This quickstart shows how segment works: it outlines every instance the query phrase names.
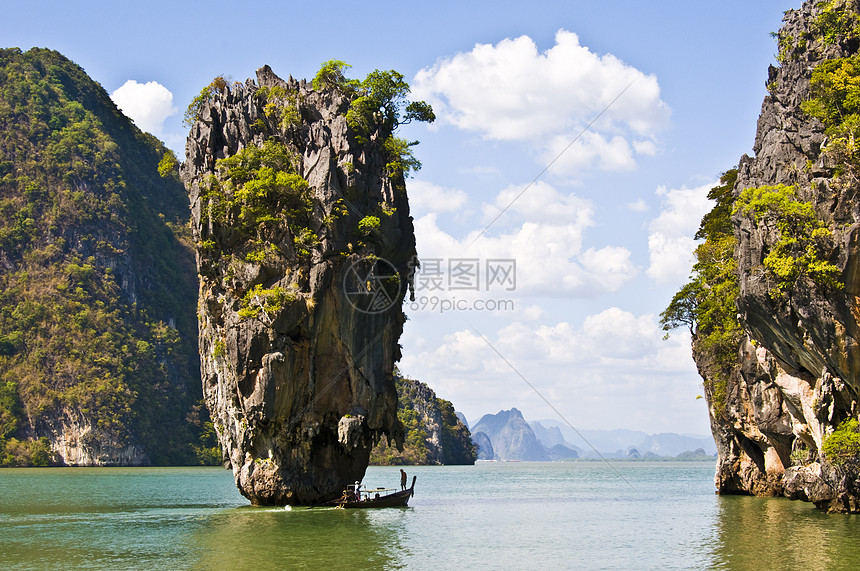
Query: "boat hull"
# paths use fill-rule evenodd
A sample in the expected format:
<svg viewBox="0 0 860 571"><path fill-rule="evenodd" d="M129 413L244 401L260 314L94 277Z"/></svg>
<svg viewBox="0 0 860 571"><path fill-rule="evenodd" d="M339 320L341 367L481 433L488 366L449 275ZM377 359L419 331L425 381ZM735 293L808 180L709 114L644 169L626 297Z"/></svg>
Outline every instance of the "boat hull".
<svg viewBox="0 0 860 571"><path fill-rule="evenodd" d="M364 509L394 507L407 507L409 499L414 495L414 488L417 477L413 476L412 486L408 489L377 497L372 497L359 501L351 501L339 500L335 503L336 507L348 509Z"/></svg>

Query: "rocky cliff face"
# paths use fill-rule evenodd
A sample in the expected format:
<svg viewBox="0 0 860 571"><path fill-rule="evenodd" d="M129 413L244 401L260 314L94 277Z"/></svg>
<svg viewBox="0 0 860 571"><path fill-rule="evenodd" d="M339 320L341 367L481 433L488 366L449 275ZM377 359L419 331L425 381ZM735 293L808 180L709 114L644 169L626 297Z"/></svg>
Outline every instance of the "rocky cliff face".
<svg viewBox="0 0 860 571"><path fill-rule="evenodd" d="M733 196L742 201L752 196L745 190L770 186L771 205L759 200L760 209L738 207L732 217L740 282L739 316L747 335L738 350L738 364L725 387L725 394L717 395L707 382L717 368L708 352L694 346L694 356L706 383L712 426L719 454L716 482L719 492L781 495L813 501L820 507L834 511L858 511L860 504L856 471L849 465L835 465L822 454L822 444L843 420L858 417L860 388L860 345L858 341L860 275L858 182L837 139L840 134L826 128L803 103L816 95L809 86L815 70L825 62L856 55L859 44L856 28L856 2L805 2L800 10L788 11L779 37L781 66L769 69L769 94L763 104L754 147L755 157L742 157ZM794 230L790 242L786 242L786 227L802 216L806 230ZM801 202L810 205L812 213L788 210ZM775 198L793 193L792 199L776 207Z"/></svg>
<svg viewBox="0 0 860 571"><path fill-rule="evenodd" d="M426 384L416 380L404 378L396 373L396 382L399 402L398 407L398 416L405 428L405 446L399 451L391 447L388 442L382 441L372 451L371 462L375 464L388 465L455 465L474 464L477 455L469 429L449 401L438 398L435 392Z"/></svg>
<svg viewBox="0 0 860 571"><path fill-rule="evenodd" d="M240 491L255 504L311 504L338 496L347 484L363 478L372 446L385 434L402 442L402 429L396 417L397 396L391 371L400 354L398 342L405 319L400 307L416 248L402 171L392 171L383 141L389 134L374 115L365 137L354 131L345 119L352 99L336 87L316 91L303 81L281 80L266 66L257 72L257 82L214 86L204 97L188 139L183 175L190 197L200 276L199 325L204 395Z"/></svg>
<svg viewBox="0 0 860 571"><path fill-rule="evenodd" d="M482 433L490 440L493 459L504 460L546 461L550 459L544 447L536 437L531 427L525 420L518 409L514 408L510 410L504 410L494 415L487 414L482 417L472 430L474 434ZM488 449L482 448L482 452Z"/></svg>
<svg viewBox="0 0 860 571"><path fill-rule="evenodd" d="M160 177L157 168L166 150L155 138L138 130L117 108L103 88L86 75L82 69L58 53L43 49L0 49L0 272L0 465L60 464L88 465L194 464L193 446L199 427L188 421L200 396L194 304L196 293L193 250L183 240L189 217L184 189L176 174Z"/></svg>

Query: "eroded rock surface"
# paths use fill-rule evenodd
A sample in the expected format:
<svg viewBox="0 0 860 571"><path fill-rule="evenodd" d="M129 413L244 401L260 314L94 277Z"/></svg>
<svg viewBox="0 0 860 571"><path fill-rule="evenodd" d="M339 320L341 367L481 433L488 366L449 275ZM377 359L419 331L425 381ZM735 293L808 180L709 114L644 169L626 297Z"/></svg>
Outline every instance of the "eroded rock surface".
<svg viewBox="0 0 860 571"><path fill-rule="evenodd" d="M787 12L780 36L782 66L769 68L769 95L764 100L754 148L756 158L741 158L735 196L747 188L781 184L794 186L798 200L812 204L816 217L830 231L831 241L827 261L837 266L844 288L826 287L802 276L787 293L775 294L775 284L762 265L778 240L780 231L773 221L738 211L733 216L740 281L739 313L748 336L738 349L739 367L728 381L724 397L717 398L709 391L712 430L719 449L716 485L720 492L781 495L807 500L831 511L857 511L857 472L828 465L821 453L822 443L844 418L857 418L860 389L860 346L858 342L858 298L860 294L858 238L860 215L856 181L841 175L831 155L822 152L828 141L823 123L801 110L801 103L809 99L812 71L825 60L854 55L860 42L839 35L826 41L817 19L825 4L806 1L800 9ZM706 379L713 368L706 353L694 350L697 365ZM847 2L846 9L857 10L856 3ZM714 406L721 399L726 406Z"/></svg>
<svg viewBox="0 0 860 571"><path fill-rule="evenodd" d="M347 484L363 478L372 446L384 434L402 441L402 428L396 418L397 396L391 370L400 356L398 341L405 319L400 307L416 247L402 172L390 173L382 141L389 134L379 124L360 143L345 119L350 99L335 88L315 92L305 81L283 80L266 67L257 71L257 80L215 88L201 108L188 138L183 176L190 195L201 285L199 305L200 347L205 398L239 489L254 505L311 504L339 496ZM287 160L248 154L253 148L289 155ZM295 174L308 183L305 189L298 178L277 178ZM223 159L245 157L237 164Z"/></svg>

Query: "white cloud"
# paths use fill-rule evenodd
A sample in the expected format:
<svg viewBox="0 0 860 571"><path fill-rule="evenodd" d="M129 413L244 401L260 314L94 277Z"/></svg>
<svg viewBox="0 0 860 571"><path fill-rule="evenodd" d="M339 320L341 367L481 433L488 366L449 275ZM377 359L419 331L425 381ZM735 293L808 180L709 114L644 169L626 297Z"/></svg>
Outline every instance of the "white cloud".
<svg viewBox="0 0 860 571"><path fill-rule="evenodd" d="M537 295L591 297L619 289L640 271L632 262L630 250L622 247L609 246L598 249L583 249L583 239L586 229L593 225L594 209L590 201L571 194L563 194L547 183L538 182L513 203L513 198L522 191L522 187L512 186L500 192L491 205L484 205L484 213L488 222L506 207L503 232L478 236L478 229L459 239L438 227L436 213L428 214L415 221L419 255L424 260L442 260L443 267L451 259L472 258L484 262L488 260L516 260L516 289L511 296Z"/></svg>
<svg viewBox="0 0 860 571"><path fill-rule="evenodd" d="M469 52L441 59L434 66L418 71L412 83L412 96L432 103L441 123L452 124L464 130L475 131L490 139L536 142L545 147L541 158L556 157L601 111L606 111L565 153L556 168L557 172L595 164L604 169L630 168L636 154L654 155L657 151L656 136L668 123L669 108L660 98L660 89L655 75L647 75L610 54L600 56L581 45L577 34L559 29L554 47L540 53L532 38L525 36L503 40L496 45L478 44Z"/></svg>
<svg viewBox="0 0 860 571"><path fill-rule="evenodd" d="M633 150L627 140L618 134L608 139L603 134L588 131L583 133L575 142L571 143L569 135L558 135L551 138L542 154L544 164L551 164L550 171L556 174L573 173L589 167L593 164L604 170L630 170L636 165Z"/></svg>
<svg viewBox="0 0 860 571"><path fill-rule="evenodd" d="M446 188L420 179L411 179L408 184L410 210L414 216L422 216L429 213L448 212L455 212L461 210L467 202L468 198L463 190Z"/></svg>
<svg viewBox="0 0 860 571"><path fill-rule="evenodd" d="M660 284L680 283L689 275L693 263L696 244L693 238L703 216L710 211L713 205L706 195L717 182L713 182L691 189L686 188L671 190L661 186L656 193L661 199L662 207L660 214L649 224L649 254L650 264L646 274Z"/></svg>
<svg viewBox="0 0 860 571"><path fill-rule="evenodd" d="M644 200L640 198L637 201L627 204L627 208L635 212L646 212L649 208L647 204Z"/></svg>
<svg viewBox="0 0 860 571"><path fill-rule="evenodd" d="M519 186L511 185L504 189L496 196L493 205L485 205L484 210L488 222L497 216L503 209L507 209L509 214L518 214L524 219L549 224L572 224L581 231L593 224L594 207L590 201L580 198L573 194L564 195L551 185L542 181L538 181L532 184Z"/></svg>
<svg viewBox="0 0 860 571"><path fill-rule="evenodd" d="M112 99L125 115L132 119L140 129L161 137L164 122L167 118L177 113L178 109L173 104L173 94L164 86L154 81L139 83L134 80L129 80L110 95Z"/></svg>
<svg viewBox="0 0 860 571"><path fill-rule="evenodd" d="M653 431L677 431L677 426L699 425L706 431L704 404L695 402L695 395L701 392L700 380L690 355L689 337L682 333L664 342L655 315L635 315L614 306L587 317L578 325L565 321L554 323L514 322L495 331L478 329L493 348L472 329L464 329L446 336L437 343L406 351L400 369L420 379L430 381L439 396L450 400L471 419L516 406L531 420L554 415L518 373L576 425L589 428L632 428ZM413 347L408 327L404 341L408 349Z"/></svg>

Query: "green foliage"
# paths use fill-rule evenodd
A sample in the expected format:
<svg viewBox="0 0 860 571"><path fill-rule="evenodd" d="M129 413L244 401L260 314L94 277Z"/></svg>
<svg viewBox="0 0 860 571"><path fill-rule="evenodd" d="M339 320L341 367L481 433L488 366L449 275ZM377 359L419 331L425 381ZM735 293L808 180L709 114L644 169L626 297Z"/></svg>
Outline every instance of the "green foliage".
<svg viewBox="0 0 860 571"><path fill-rule="evenodd" d="M849 57L827 60L818 65L813 72L810 82L810 99L801 104L801 109L806 113L820 120L825 125L828 143L821 151L837 164L836 172L838 176L847 176L852 183L856 183L860 174L860 150L857 143L860 132L860 54Z"/></svg>
<svg viewBox="0 0 860 571"><path fill-rule="evenodd" d="M278 128L283 131L301 125L300 99L298 94L289 90L282 86L264 86L259 88L255 95L259 98L265 100L264 113L269 120L274 121ZM263 124L258 127L262 128Z"/></svg>
<svg viewBox="0 0 860 571"><path fill-rule="evenodd" d="M223 340L219 339L214 343L213 355L216 359L223 357L226 353L226 345Z"/></svg>
<svg viewBox="0 0 860 571"><path fill-rule="evenodd" d="M0 442L0 467L43 467L55 464L54 455L50 448L50 443L46 437L41 437L35 440L20 440L16 438L11 438L4 443Z"/></svg>
<svg viewBox="0 0 860 571"><path fill-rule="evenodd" d="M63 418L68 412L85 415L94 428L92 437L137 442L156 464L190 462L198 427L186 421L193 394L200 392L196 350L194 255L188 247L188 206L184 189L175 177L159 178L157 169L167 151L155 138L138 130L116 109L106 92L78 67L52 50L0 50L0 248L5 262L0 266L0 394L0 462L4 465L43 465L55 462L48 441L31 437L40 427L32 421Z"/></svg>
<svg viewBox="0 0 860 571"><path fill-rule="evenodd" d="M860 461L860 424L857 419L849 418L840 423L834 432L825 438L822 444L822 451L826 459L831 463L835 465L843 465Z"/></svg>
<svg viewBox="0 0 860 571"><path fill-rule="evenodd" d="M166 177L177 171L179 164L177 159L172 150L166 150L160 161L157 168L158 172L161 177Z"/></svg>
<svg viewBox="0 0 860 571"><path fill-rule="evenodd" d="M812 25L813 32L822 39L827 46L835 43L841 38L846 39L860 37L860 20L852 2L848 0L832 0L825 2L819 2L817 5L819 12Z"/></svg>
<svg viewBox="0 0 860 571"><path fill-rule="evenodd" d="M358 222L358 232L364 236L370 236L371 234L379 232L381 223L379 217L368 215Z"/></svg>
<svg viewBox="0 0 860 571"><path fill-rule="evenodd" d="M393 70L373 70L361 81L347 79L343 72L351 66L339 60L331 60L324 63L313 81L314 89L319 90L328 87L336 88L351 99L346 115L347 122L360 143L367 143L375 130L379 129L387 158L386 171L391 176L401 173L405 175L421 168L421 164L410 150L418 141L411 142L392 136L398 127L414 121L432 123L436 118L431 105L423 101L410 101L406 99L410 89L402 74Z"/></svg>
<svg viewBox="0 0 860 571"><path fill-rule="evenodd" d="M223 76L216 76L210 84L203 88L199 94L193 99L186 109L184 115L183 124L189 127L201 119L204 106L213 97L216 92L225 92L228 88L228 80Z"/></svg>
<svg viewBox="0 0 860 571"><path fill-rule="evenodd" d="M203 425L199 439L199 443L194 445L195 456L197 465L212 466L216 466L223 463L222 452L214 425L211 421L205 421Z"/></svg>
<svg viewBox="0 0 860 571"><path fill-rule="evenodd" d="M682 326L688 327L696 342L699 349L708 355L713 366L705 383L711 394L711 401L718 414L724 410L727 382L736 364L736 352L743 332L737 317L736 299L739 294L739 285L734 250L735 242L731 222L734 198L732 192L737 176L737 169L731 169L722 176L719 185L711 190L708 197L716 202L714 207L703 219L695 238L705 240L695 249L696 260L690 282L683 286L660 316L661 327L667 332Z"/></svg>
<svg viewBox="0 0 860 571"><path fill-rule="evenodd" d="M268 289L263 288L259 283L245 293L241 300L238 314L241 319L258 318L270 325L285 306L296 299L296 293L279 286Z"/></svg>
<svg viewBox="0 0 860 571"><path fill-rule="evenodd" d="M474 464L477 454L468 429L457 418L452 404L448 401L437 398L433 401L426 400L427 395L433 393L427 387L418 381L404 378L396 370L394 376L398 397L398 410L397 415L405 430L405 440L402 451L398 451L388 443L382 441L371 451L371 463L378 465L422 465L430 463L455 464ZM439 411L441 422L440 440L442 451L442 458L432 458L428 444L430 437L426 419L421 411L427 411L434 408Z"/></svg>
<svg viewBox="0 0 860 571"><path fill-rule="evenodd" d="M262 264L266 258L266 251L264 248L260 248L260 249L249 252L245 256L245 261L253 263Z"/></svg>
<svg viewBox="0 0 860 571"><path fill-rule="evenodd" d="M341 91L348 92L352 91L359 86L358 80L350 80L345 77L344 72L352 66L340 60L333 59L323 63L320 69L312 81L312 86L314 90L319 91L329 88L334 88Z"/></svg>
<svg viewBox="0 0 860 571"><path fill-rule="evenodd" d="M422 164L414 155L412 151L412 147L418 144L418 141L409 141L392 135L385 139L384 144L384 148L386 155L388 161L385 168L388 175L393 176L400 173L407 177L411 171L417 171L421 169Z"/></svg>
<svg viewBox="0 0 860 571"><path fill-rule="evenodd" d="M473 464L477 458L477 449L472 440L470 431L459 419L451 402L437 397L436 404L440 412L442 430L441 435L442 455L443 453L442 464L449 465L456 465Z"/></svg>
<svg viewBox="0 0 860 571"><path fill-rule="evenodd" d="M250 145L230 157L217 161L216 166L217 177L211 177L202 198L205 219L240 231L244 234L261 236L271 227L281 220L287 220L300 254L308 254L308 248L316 244L316 234L309 229L314 206L314 199L308 183L294 171L295 156L284 144L268 138L261 147Z"/></svg>
<svg viewBox="0 0 860 571"><path fill-rule="evenodd" d="M817 218L812 204L798 200L794 186L777 185L746 189L739 196L734 207L736 211L747 216L752 215L758 224L775 224L779 232L779 239L774 243L764 259L763 264L769 275L776 282L770 293L776 297L792 288L802 276L806 276L815 284L839 290L844 286L840 281L841 273L837 267L825 259L832 247L832 232Z"/></svg>
<svg viewBox="0 0 860 571"><path fill-rule="evenodd" d="M12 437L18 430L22 409L16 383L9 381L4 385L0 387L0 450L1 452L6 439Z"/></svg>

